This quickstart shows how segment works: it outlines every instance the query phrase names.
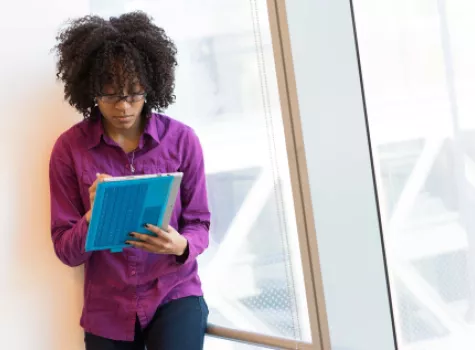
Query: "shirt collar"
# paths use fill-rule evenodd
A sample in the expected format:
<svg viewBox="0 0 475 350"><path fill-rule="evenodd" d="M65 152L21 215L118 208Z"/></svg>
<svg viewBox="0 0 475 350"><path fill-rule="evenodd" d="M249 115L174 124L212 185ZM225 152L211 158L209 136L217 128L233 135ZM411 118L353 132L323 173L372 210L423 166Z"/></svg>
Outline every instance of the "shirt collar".
<svg viewBox="0 0 475 350"><path fill-rule="evenodd" d="M155 142L153 143L159 144L160 142L159 132L157 123L157 119L156 114L152 113L151 114L146 120L146 124L144 130L144 134L149 136Z"/></svg>
<svg viewBox="0 0 475 350"><path fill-rule="evenodd" d="M91 111L91 118L88 122L89 126L88 135L88 150L98 146L105 134L102 121L102 116L98 108ZM157 120L156 115L152 113L150 117L146 119L146 123L143 134L140 140L139 144L139 148L142 148L144 145L144 135L146 135L152 139L155 145L160 143L159 133L157 126Z"/></svg>

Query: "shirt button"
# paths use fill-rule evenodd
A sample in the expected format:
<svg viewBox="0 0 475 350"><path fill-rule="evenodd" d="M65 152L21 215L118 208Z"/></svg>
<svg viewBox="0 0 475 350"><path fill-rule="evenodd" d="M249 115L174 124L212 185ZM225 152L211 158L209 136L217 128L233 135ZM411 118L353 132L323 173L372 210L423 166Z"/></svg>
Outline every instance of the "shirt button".
<svg viewBox="0 0 475 350"><path fill-rule="evenodd" d="M136 271L134 270L132 270L131 273L132 276L135 276L136 275Z"/></svg>

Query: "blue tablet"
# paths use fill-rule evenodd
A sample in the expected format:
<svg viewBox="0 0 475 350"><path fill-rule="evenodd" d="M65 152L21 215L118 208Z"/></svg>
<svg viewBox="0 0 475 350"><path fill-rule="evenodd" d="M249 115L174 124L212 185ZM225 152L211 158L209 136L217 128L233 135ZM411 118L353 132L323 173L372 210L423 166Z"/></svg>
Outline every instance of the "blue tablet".
<svg viewBox="0 0 475 350"><path fill-rule="evenodd" d="M126 246L125 241L130 239L129 232L152 234L142 226L147 223L166 229L169 224L170 219L179 190L183 174L178 172L169 174L137 175L132 176L108 178L98 184L88 231L86 239L85 251L109 250L113 252L121 252Z"/></svg>

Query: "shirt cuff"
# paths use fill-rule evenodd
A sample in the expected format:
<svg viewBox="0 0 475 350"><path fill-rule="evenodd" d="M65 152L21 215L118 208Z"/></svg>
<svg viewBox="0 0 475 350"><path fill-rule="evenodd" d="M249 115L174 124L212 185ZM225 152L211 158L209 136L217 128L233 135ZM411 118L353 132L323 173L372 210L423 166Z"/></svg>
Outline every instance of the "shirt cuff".
<svg viewBox="0 0 475 350"><path fill-rule="evenodd" d="M176 262L179 264L184 264L187 260L189 256L189 248L188 239L187 241L187 245L183 254L179 256L176 256Z"/></svg>
<svg viewBox="0 0 475 350"><path fill-rule="evenodd" d="M193 231L189 232L185 232L181 235L186 238L187 242L187 247L185 250L184 254L180 256L176 256L176 263L181 265L186 264L194 260L197 256L198 255L196 251L197 249L194 244L193 237L195 233Z"/></svg>

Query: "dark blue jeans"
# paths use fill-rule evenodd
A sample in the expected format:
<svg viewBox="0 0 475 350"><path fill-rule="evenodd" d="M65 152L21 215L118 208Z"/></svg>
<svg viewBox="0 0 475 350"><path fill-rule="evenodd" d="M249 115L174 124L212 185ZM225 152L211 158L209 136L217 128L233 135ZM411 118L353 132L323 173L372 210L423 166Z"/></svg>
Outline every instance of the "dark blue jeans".
<svg viewBox="0 0 475 350"><path fill-rule="evenodd" d="M202 350L208 315L209 311L203 297L187 297L172 301L160 307L157 311L153 319L146 329L142 330L136 320L135 340L133 342L112 340L86 333L85 338L86 350L144 350L146 345L146 350Z"/></svg>

